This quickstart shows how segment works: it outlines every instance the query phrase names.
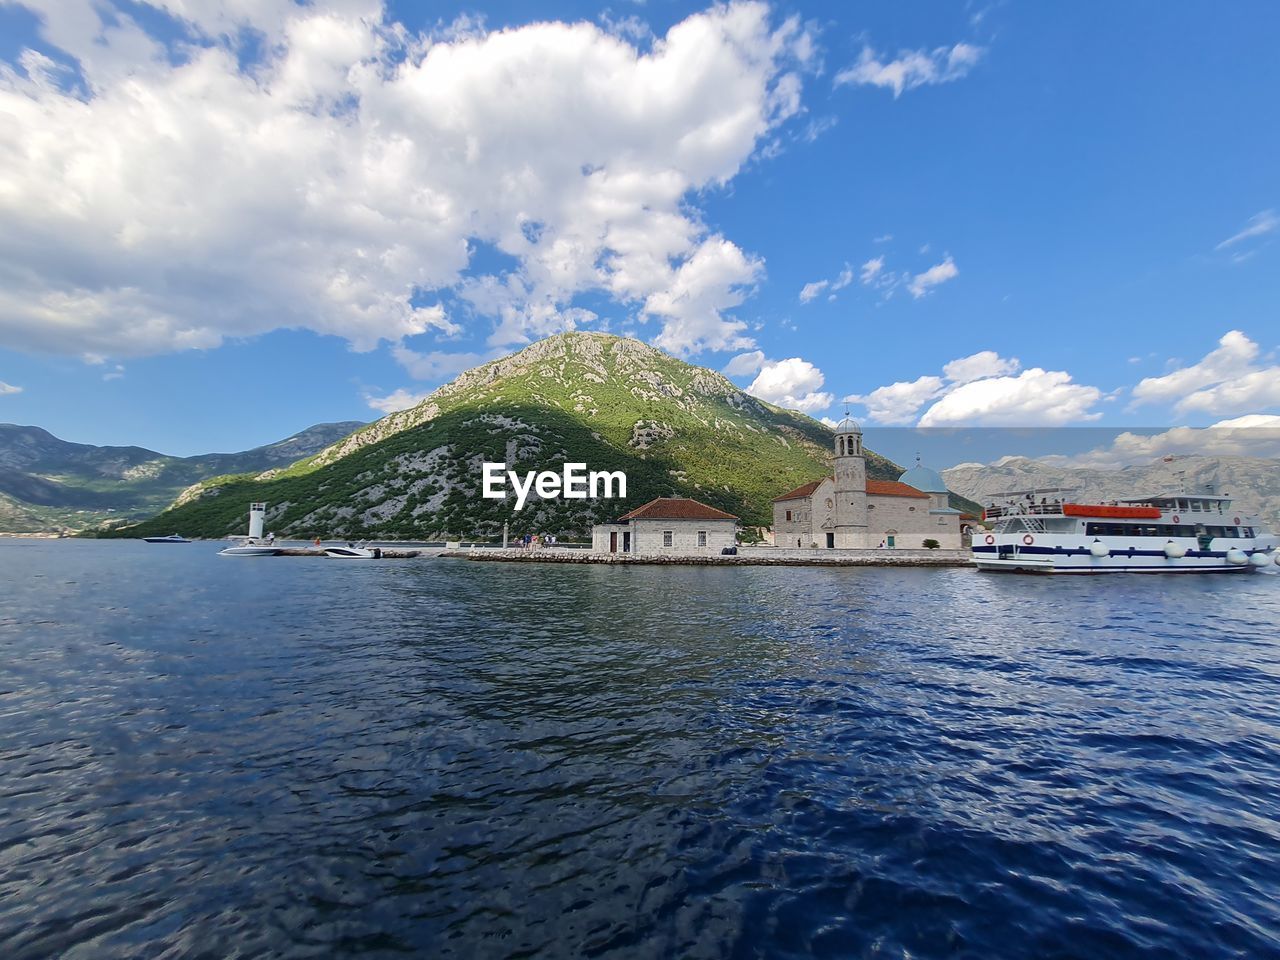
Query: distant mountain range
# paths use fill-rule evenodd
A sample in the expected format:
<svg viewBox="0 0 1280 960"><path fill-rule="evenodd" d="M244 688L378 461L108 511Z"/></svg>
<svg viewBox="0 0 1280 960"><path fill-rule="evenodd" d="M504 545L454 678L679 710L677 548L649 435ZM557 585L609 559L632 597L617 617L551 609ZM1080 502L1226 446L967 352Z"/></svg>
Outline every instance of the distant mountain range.
<svg viewBox="0 0 1280 960"><path fill-rule="evenodd" d="M770 524L772 498L830 471L831 430L809 417L770 405L747 394L719 373L685 363L640 341L597 333L567 333L540 341L519 352L468 371L414 407L378 420L287 469L207 480L184 492L172 509L126 532L135 536L176 531L195 536L222 536L245 529L249 501L268 502L267 525L277 533L298 536L434 538L498 536L506 519L514 532L586 533L592 522L618 515L659 495L687 495L738 515L748 524ZM583 462L591 469L623 470L628 476L626 500L532 500L517 514L509 501L481 498L481 463L504 462L516 471L559 470L563 462ZM875 454L868 454L869 476L896 480L903 468Z"/></svg>
<svg viewBox="0 0 1280 960"><path fill-rule="evenodd" d="M1219 495L1232 496L1240 513L1261 516L1273 530L1280 530L1280 461L1264 458L1179 456L1119 469L1076 467L1022 457L1009 457L989 465L970 463L942 471L949 488L980 503L989 504L992 494L1038 487L1065 487L1074 489L1082 500L1116 500L1176 491L1212 489Z"/></svg>
<svg viewBox="0 0 1280 960"><path fill-rule="evenodd" d="M161 512L188 486L220 474L258 472L287 465L313 454L365 425L360 420L316 425L280 441L238 453L214 453L189 457L173 457L140 447L96 446L65 441L38 427L0 423L0 533L23 533L77 530L109 521L138 520Z"/></svg>

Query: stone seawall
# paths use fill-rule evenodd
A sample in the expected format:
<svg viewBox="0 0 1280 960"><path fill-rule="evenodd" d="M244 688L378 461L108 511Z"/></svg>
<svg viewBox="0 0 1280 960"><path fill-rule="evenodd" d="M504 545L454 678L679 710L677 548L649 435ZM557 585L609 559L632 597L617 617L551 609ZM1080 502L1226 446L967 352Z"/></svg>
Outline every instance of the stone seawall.
<svg viewBox="0 0 1280 960"><path fill-rule="evenodd" d="M464 550L445 550L440 556L478 561L592 564L719 565L857 566L970 567L974 564L970 551L936 550L909 550L785 551L772 555L761 550L734 556L714 555L696 556L611 554L590 552L582 550L477 548Z"/></svg>

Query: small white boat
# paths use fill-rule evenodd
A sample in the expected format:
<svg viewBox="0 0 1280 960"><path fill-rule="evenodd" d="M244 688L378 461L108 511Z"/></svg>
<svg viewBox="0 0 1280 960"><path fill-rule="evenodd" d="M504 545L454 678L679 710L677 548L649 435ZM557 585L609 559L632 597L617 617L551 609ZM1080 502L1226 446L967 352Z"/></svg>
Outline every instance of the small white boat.
<svg viewBox="0 0 1280 960"><path fill-rule="evenodd" d="M220 551L218 556L243 557L276 556L283 549L274 545L274 538L262 541L251 538L244 538L237 546L227 547Z"/></svg>
<svg viewBox="0 0 1280 960"><path fill-rule="evenodd" d="M176 533L169 536L163 537L149 537L143 538L146 543L190 543L192 541Z"/></svg>
<svg viewBox="0 0 1280 960"><path fill-rule="evenodd" d="M370 547L365 544L358 544L348 543L344 546L324 548L324 552L327 557L339 559L381 559L382 555L381 549L377 547Z"/></svg>

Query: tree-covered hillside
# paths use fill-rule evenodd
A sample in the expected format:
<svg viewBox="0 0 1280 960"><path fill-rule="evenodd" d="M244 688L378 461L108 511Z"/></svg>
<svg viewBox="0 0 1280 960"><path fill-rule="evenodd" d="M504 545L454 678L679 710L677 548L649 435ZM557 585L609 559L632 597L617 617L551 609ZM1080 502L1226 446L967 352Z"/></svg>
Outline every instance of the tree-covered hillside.
<svg viewBox="0 0 1280 960"><path fill-rule="evenodd" d="M582 535L595 523L660 495L688 495L736 514L749 524L770 524L772 497L829 471L831 431L811 418L771 406L747 395L718 373L682 362L639 341L594 333L571 333L549 338L510 356L470 370L411 409L388 416L288 469L218 478L188 489L170 510L125 532L133 537L177 530L187 535L218 537L245 530L249 501L268 502L268 526L279 534L294 536L414 538L498 536L505 519L514 531ZM583 462L592 470L623 470L629 478L626 500L538 500L534 496L521 512L512 511L513 501L486 500L481 497L481 463L506 462L514 470L560 470L564 462ZM868 475L893 480L901 468L869 453Z"/></svg>

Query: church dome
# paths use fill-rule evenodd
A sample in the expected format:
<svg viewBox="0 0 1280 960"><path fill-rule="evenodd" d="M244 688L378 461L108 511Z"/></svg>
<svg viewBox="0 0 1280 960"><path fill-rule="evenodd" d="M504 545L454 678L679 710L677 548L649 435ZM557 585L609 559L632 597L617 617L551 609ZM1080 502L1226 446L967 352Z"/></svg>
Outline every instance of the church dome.
<svg viewBox="0 0 1280 960"><path fill-rule="evenodd" d="M925 493L938 493L947 492L947 488L943 479L938 472L921 464L918 458L915 466L905 472L900 476L899 481Z"/></svg>
<svg viewBox="0 0 1280 960"><path fill-rule="evenodd" d="M834 433L861 433L860 429L857 423L847 416L834 427Z"/></svg>

